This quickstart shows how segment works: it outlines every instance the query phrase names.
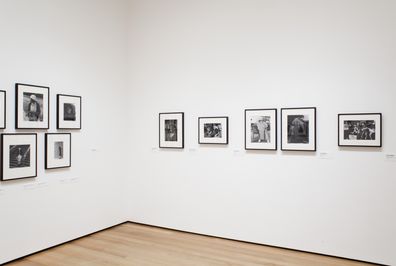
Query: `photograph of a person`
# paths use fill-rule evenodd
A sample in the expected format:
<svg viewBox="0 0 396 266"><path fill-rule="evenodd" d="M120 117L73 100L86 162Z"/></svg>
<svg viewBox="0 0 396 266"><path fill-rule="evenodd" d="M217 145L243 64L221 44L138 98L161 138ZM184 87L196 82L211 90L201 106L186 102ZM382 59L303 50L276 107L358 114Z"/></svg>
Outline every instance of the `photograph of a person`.
<svg viewBox="0 0 396 266"><path fill-rule="evenodd" d="M169 112L167 113L159 113L159 148L184 149L184 112Z"/></svg>
<svg viewBox="0 0 396 266"><path fill-rule="evenodd" d="M228 144L228 117L198 117L198 144Z"/></svg>
<svg viewBox="0 0 396 266"><path fill-rule="evenodd" d="M73 95L57 94L57 129L62 129L77 130L81 129L82 117L82 97Z"/></svg>
<svg viewBox="0 0 396 266"><path fill-rule="evenodd" d="M9 168L15 168L30 167L30 145L10 145L9 148Z"/></svg>
<svg viewBox="0 0 396 266"><path fill-rule="evenodd" d="M287 116L288 124L288 143L309 143L309 116L305 115L289 115Z"/></svg>
<svg viewBox="0 0 396 266"><path fill-rule="evenodd" d="M64 145L63 141L55 141L54 144L54 158L58 160L60 160L64 158L63 145L64 147L63 143Z"/></svg>
<svg viewBox="0 0 396 266"><path fill-rule="evenodd" d="M42 112L43 108L43 94L33 93L24 92L23 94L24 118L25 121L38 121L42 122L43 120L43 116Z"/></svg>
<svg viewBox="0 0 396 266"><path fill-rule="evenodd" d="M374 120L345 120L344 123L344 140L375 140L376 138L376 124Z"/></svg>
<svg viewBox="0 0 396 266"><path fill-rule="evenodd" d="M175 119L166 119L165 122L165 141L170 141L177 142L178 137L177 134L177 120Z"/></svg>
<svg viewBox="0 0 396 266"><path fill-rule="evenodd" d="M45 133L45 169L50 169L67 168L71 167L71 133Z"/></svg>
<svg viewBox="0 0 396 266"><path fill-rule="evenodd" d="M245 150L277 150L277 109L245 109Z"/></svg>
<svg viewBox="0 0 396 266"><path fill-rule="evenodd" d="M222 125L219 123L205 123L204 126L204 134L205 138L222 138Z"/></svg>
<svg viewBox="0 0 396 266"><path fill-rule="evenodd" d="M251 141L253 143L269 143L271 140L270 134L271 128L270 116L254 116L250 118Z"/></svg>
<svg viewBox="0 0 396 266"><path fill-rule="evenodd" d="M76 121L76 106L72 103L64 103L64 120L67 121Z"/></svg>

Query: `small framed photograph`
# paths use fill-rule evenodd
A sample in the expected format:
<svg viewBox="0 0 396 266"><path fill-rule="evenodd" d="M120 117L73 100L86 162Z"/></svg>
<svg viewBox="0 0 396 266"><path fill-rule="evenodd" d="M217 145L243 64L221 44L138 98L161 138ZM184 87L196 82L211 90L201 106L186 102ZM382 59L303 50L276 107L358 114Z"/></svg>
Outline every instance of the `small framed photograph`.
<svg viewBox="0 0 396 266"><path fill-rule="evenodd" d="M57 129L67 129L71 130L76 129L81 129L82 119L82 97L80 96L57 94Z"/></svg>
<svg viewBox="0 0 396 266"><path fill-rule="evenodd" d="M198 140L199 144L228 144L228 117L198 117L198 130L199 128L198 136Z"/></svg>
<svg viewBox="0 0 396 266"><path fill-rule="evenodd" d="M18 179L37 177L37 134L33 133L31 134L1 134L1 181L6 181Z"/></svg>
<svg viewBox="0 0 396 266"><path fill-rule="evenodd" d="M171 112L169 113L159 113L159 148L171 148L184 149L184 112Z"/></svg>
<svg viewBox="0 0 396 266"><path fill-rule="evenodd" d="M71 167L71 133L45 133L45 169L49 169L66 168Z"/></svg>
<svg viewBox="0 0 396 266"><path fill-rule="evenodd" d="M338 145L341 146L370 147L382 147L382 113L351 113L349 114L338 114Z"/></svg>
<svg viewBox="0 0 396 266"><path fill-rule="evenodd" d="M245 109L245 150L277 150L277 109Z"/></svg>
<svg viewBox="0 0 396 266"><path fill-rule="evenodd" d="M306 108L285 108L281 109L281 149L284 151L316 151L316 107L308 107Z"/></svg>
<svg viewBox="0 0 396 266"><path fill-rule="evenodd" d="M6 91L0 90L0 129L5 129L6 127Z"/></svg>
<svg viewBox="0 0 396 266"><path fill-rule="evenodd" d="M49 129L49 87L16 83L16 129Z"/></svg>

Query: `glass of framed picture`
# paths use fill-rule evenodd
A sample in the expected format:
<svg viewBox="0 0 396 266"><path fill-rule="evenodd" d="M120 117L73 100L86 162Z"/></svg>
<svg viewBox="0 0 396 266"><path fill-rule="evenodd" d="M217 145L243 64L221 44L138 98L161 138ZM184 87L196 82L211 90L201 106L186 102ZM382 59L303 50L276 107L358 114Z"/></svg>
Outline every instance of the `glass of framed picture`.
<svg viewBox="0 0 396 266"><path fill-rule="evenodd" d="M45 169L49 169L66 168L71 167L71 133L45 133Z"/></svg>
<svg viewBox="0 0 396 266"><path fill-rule="evenodd" d="M281 109L281 149L285 151L316 151L316 107L305 107L303 108L285 108Z"/></svg>
<svg viewBox="0 0 396 266"><path fill-rule="evenodd" d="M0 90L0 129L5 129L6 127L6 91Z"/></svg>
<svg viewBox="0 0 396 266"><path fill-rule="evenodd" d="M228 117L198 117L198 130L199 128L198 136L198 140L199 144L228 144Z"/></svg>
<svg viewBox="0 0 396 266"><path fill-rule="evenodd" d="M338 145L341 146L370 147L382 147L382 113L350 113L348 114L338 114Z"/></svg>
<svg viewBox="0 0 396 266"><path fill-rule="evenodd" d="M70 130L77 129L81 129L82 119L82 96L69 95L59 94L57 96L57 129L66 129Z"/></svg>
<svg viewBox="0 0 396 266"><path fill-rule="evenodd" d="M16 129L49 129L49 87L16 83Z"/></svg>
<svg viewBox="0 0 396 266"><path fill-rule="evenodd" d="M170 112L168 113L159 113L159 148L169 148L184 149L184 112Z"/></svg>
<svg viewBox="0 0 396 266"><path fill-rule="evenodd" d="M245 150L277 150L277 109L245 109Z"/></svg>
<svg viewBox="0 0 396 266"><path fill-rule="evenodd" d="M6 181L18 179L37 177L37 134L33 133L31 134L1 134L1 181Z"/></svg>

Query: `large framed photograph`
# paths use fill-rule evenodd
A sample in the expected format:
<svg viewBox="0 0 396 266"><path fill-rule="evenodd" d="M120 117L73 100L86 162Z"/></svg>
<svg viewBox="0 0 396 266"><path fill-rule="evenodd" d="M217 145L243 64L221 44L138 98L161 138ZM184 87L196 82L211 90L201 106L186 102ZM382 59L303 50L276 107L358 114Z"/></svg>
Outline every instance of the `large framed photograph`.
<svg viewBox="0 0 396 266"><path fill-rule="evenodd" d="M45 133L45 169L49 169L66 168L71 167L71 133Z"/></svg>
<svg viewBox="0 0 396 266"><path fill-rule="evenodd" d="M198 136L198 140L199 144L228 144L228 117L198 117L198 130L199 128Z"/></svg>
<svg viewBox="0 0 396 266"><path fill-rule="evenodd" d="M277 109L245 109L245 150L277 150Z"/></svg>
<svg viewBox="0 0 396 266"><path fill-rule="evenodd" d="M338 114L338 145L341 146L370 147L382 147L382 113L351 113L349 114Z"/></svg>
<svg viewBox="0 0 396 266"><path fill-rule="evenodd" d="M169 148L184 149L184 112L170 112L168 113L159 113L159 148Z"/></svg>
<svg viewBox="0 0 396 266"><path fill-rule="evenodd" d="M6 91L0 90L0 129L5 129L6 127Z"/></svg>
<svg viewBox="0 0 396 266"><path fill-rule="evenodd" d="M316 151L316 107L308 107L306 108L285 108L281 109L281 149L285 151Z"/></svg>
<svg viewBox="0 0 396 266"><path fill-rule="evenodd" d="M67 129L71 130L76 129L81 129L82 117L82 97L80 96L57 94L57 129Z"/></svg>
<svg viewBox="0 0 396 266"><path fill-rule="evenodd" d="M16 129L49 129L49 87L16 83Z"/></svg>
<svg viewBox="0 0 396 266"><path fill-rule="evenodd" d="M18 179L37 177L37 134L33 133L31 134L1 134L1 158L0 162L1 170L1 181L6 181Z"/></svg>

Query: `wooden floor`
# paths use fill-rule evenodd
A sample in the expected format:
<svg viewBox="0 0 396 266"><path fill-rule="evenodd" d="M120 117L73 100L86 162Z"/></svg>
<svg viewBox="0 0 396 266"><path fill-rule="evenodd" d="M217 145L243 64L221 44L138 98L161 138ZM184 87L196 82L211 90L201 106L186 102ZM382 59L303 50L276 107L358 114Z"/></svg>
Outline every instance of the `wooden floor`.
<svg viewBox="0 0 396 266"><path fill-rule="evenodd" d="M335 266L372 265L353 261L276 248L191 234L158 228L130 223L127 223L57 247L6 265L9 266L41 266L45 265L52 266L77 266L128 265L148 266L155 265L167 266L188 265L202 266L207 265L244 265L251 266L255 265L288 266Z"/></svg>

